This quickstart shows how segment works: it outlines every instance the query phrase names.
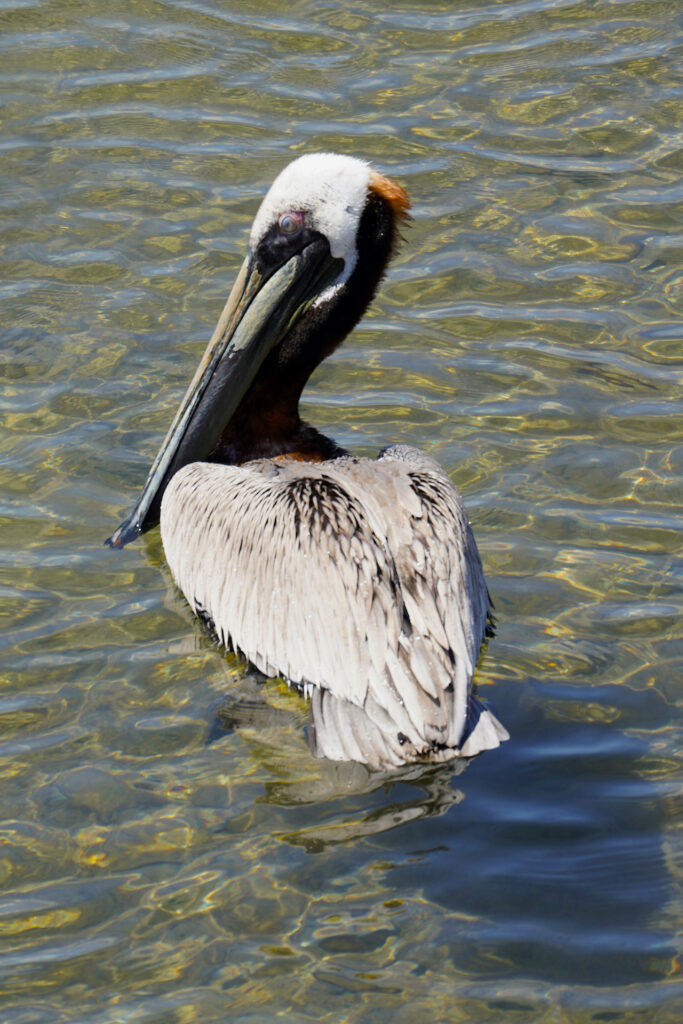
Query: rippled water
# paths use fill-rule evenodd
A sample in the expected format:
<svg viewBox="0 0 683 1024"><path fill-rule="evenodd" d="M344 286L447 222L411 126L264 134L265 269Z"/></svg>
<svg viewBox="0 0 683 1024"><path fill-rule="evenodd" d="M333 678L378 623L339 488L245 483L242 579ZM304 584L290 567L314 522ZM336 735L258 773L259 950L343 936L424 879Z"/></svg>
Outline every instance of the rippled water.
<svg viewBox="0 0 683 1024"><path fill-rule="evenodd" d="M679 1019L680 846L675 845L680 648L681 424L681 10L676 0L534 0L382 3L378 0L246 4L237 0L2 0L0 181L3 338L0 567L3 667L0 695L0 1019L4 1022L376 1021L669 1023ZM212 646L170 582L157 532L117 554L101 543L131 504L226 297L260 194L293 155L322 148L362 155L409 187L416 217L371 314L307 388L309 419L360 455L404 439L435 453L464 493L498 611L499 631L480 668L480 690L493 700L513 739L456 776L453 766L382 774L312 759L305 741L305 704Z"/></svg>

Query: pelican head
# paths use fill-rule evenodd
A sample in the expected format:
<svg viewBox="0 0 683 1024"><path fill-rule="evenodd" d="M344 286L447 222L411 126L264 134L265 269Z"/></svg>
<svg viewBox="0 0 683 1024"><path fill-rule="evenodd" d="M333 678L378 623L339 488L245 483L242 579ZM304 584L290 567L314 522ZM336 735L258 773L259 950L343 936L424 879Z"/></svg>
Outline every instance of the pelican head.
<svg viewBox="0 0 683 1024"><path fill-rule="evenodd" d="M310 154L293 161L276 179L259 208L250 233L249 250L212 337L157 456L135 507L107 543L119 548L158 523L161 498L172 476L187 463L204 460L241 462L265 453L274 455L293 450L293 439L302 433L297 404L302 390L314 368L335 349L359 320L373 296L396 243L401 220L406 217L409 203L406 191L359 159L333 154Z"/></svg>

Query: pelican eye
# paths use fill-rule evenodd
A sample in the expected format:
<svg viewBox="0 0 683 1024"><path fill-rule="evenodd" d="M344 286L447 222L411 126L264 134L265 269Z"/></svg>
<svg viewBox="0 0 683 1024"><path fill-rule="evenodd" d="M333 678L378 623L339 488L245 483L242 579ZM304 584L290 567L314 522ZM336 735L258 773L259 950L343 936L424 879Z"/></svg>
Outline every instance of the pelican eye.
<svg viewBox="0 0 683 1024"><path fill-rule="evenodd" d="M281 232L286 235L291 236L299 232L303 226L303 214L296 212L288 212L281 215L278 220L278 226Z"/></svg>

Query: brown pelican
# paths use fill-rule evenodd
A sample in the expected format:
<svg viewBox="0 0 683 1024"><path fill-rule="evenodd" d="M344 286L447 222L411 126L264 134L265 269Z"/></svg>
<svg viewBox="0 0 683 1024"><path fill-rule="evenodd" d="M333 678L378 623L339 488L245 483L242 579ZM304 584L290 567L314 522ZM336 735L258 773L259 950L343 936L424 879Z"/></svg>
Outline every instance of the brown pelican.
<svg viewBox="0 0 683 1024"><path fill-rule="evenodd" d="M339 345L364 313L385 271L410 203L405 190L358 159L329 153L301 156L282 171L263 200L251 230L249 251L212 338L157 457L135 508L108 542L118 548L160 521L165 555L176 582L191 605L225 644L239 650L266 675L280 675L312 697L313 745L316 752L382 767L414 761L441 761L498 746L508 733L472 692L472 677L484 638L491 630L491 606L478 552L459 494L435 460L406 445L386 447L375 462L352 457L300 419L298 404L304 386L315 367Z"/></svg>

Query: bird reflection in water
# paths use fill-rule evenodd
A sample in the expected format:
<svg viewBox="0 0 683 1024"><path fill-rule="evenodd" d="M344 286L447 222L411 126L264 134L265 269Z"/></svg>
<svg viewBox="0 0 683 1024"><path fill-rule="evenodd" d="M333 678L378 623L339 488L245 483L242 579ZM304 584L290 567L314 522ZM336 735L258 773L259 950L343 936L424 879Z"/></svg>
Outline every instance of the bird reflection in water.
<svg viewBox="0 0 683 1024"><path fill-rule="evenodd" d="M286 782L279 779L266 783L265 802L284 807L320 806L323 818L313 822L307 817L300 825L280 834L279 839L317 853L326 847L381 834L412 822L443 815L465 799L465 791L453 786L453 778L463 775L471 759L457 758L441 764L412 764L384 771L356 761L328 760L326 752L315 748L311 739L315 729L315 704L308 707L308 743L315 755L323 755L313 769L292 737L301 736L301 716L297 711L276 706L271 701L276 683L264 680L258 673L247 672L230 694L221 698L215 707L215 717L209 740L217 743L229 733L239 733L244 743L253 742L258 748L260 762L267 762L273 773L279 776L284 757L288 767ZM346 804L347 798L379 792L380 798L371 805L365 800L360 808ZM302 772L295 770L301 763L297 758L303 758Z"/></svg>

